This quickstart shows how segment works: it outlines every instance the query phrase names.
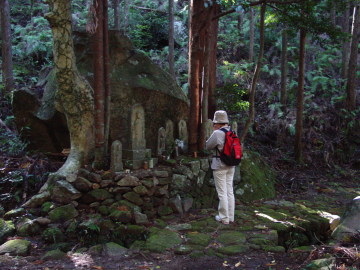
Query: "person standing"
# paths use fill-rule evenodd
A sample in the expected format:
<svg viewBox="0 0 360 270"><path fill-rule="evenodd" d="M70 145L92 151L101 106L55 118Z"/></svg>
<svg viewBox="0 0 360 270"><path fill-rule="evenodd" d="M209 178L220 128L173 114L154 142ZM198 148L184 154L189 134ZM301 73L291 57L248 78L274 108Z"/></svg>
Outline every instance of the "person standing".
<svg viewBox="0 0 360 270"><path fill-rule="evenodd" d="M224 224L228 224L234 221L235 204L235 200L233 190L233 181L235 169L235 166L229 166L224 163L220 160L219 154L223 150L225 139L225 133L222 129L229 131L230 129L228 117L226 111L220 110L215 112L213 120L213 132L207 141L205 146L207 150L215 150L215 154L212 159L211 166L215 182L215 185L219 200L218 213L215 217L216 220Z"/></svg>

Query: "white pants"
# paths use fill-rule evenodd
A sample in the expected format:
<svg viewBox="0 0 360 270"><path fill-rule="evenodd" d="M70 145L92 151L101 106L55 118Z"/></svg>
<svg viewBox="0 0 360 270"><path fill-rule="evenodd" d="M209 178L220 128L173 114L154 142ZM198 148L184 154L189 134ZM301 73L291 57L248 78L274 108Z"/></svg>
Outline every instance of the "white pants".
<svg viewBox="0 0 360 270"><path fill-rule="evenodd" d="M215 170L213 172L215 183L216 188L219 200L219 204L218 209L220 218L224 222L233 222L234 220L235 202L233 190L233 180L235 169L234 165L225 169Z"/></svg>

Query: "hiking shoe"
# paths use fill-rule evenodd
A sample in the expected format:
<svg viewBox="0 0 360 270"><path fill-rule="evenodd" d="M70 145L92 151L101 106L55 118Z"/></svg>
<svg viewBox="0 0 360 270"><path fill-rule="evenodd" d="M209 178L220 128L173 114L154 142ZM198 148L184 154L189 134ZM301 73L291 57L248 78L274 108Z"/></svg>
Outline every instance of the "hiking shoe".
<svg viewBox="0 0 360 270"><path fill-rule="evenodd" d="M215 218L216 221L221 222L222 220L219 215L216 215Z"/></svg>

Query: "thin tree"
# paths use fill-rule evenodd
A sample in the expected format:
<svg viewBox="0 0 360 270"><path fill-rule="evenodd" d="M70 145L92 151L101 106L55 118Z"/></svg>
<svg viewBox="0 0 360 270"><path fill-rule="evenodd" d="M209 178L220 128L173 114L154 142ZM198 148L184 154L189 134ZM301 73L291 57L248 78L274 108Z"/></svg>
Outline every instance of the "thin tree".
<svg viewBox="0 0 360 270"><path fill-rule="evenodd" d="M296 119L295 142L294 147L295 157L298 162L302 162L302 154L303 150L302 143L303 123L304 91L305 67L305 55L306 35L306 31L303 27L300 30L299 60L298 80L297 103Z"/></svg>
<svg viewBox="0 0 360 270"><path fill-rule="evenodd" d="M249 29L249 61L253 61L254 55L254 45L255 27L254 12L253 8L250 8L249 11L250 31Z"/></svg>
<svg viewBox="0 0 360 270"><path fill-rule="evenodd" d="M241 140L244 141L250 127L254 119L255 115L255 99L256 85L257 85L260 74L260 70L261 70L264 51L264 30L266 6L266 2L261 5L260 20L260 47L257 62L252 80L251 86L249 92L249 116L245 124L243 131L241 135Z"/></svg>
<svg viewBox="0 0 360 270"><path fill-rule="evenodd" d="M346 90L346 108L351 111L356 109L356 80L357 82L356 72L358 52L359 38L359 30L360 16L359 14L360 4L358 1L354 7L352 28L351 35L352 33L351 43L350 56L347 81Z"/></svg>
<svg viewBox="0 0 360 270"><path fill-rule="evenodd" d="M120 23L119 10L119 6L120 0L113 0L112 3L113 3L114 19L114 29L116 30L120 30Z"/></svg>
<svg viewBox="0 0 360 270"><path fill-rule="evenodd" d="M173 78L175 78L174 63L174 0L169 0L169 57L169 72Z"/></svg>
<svg viewBox="0 0 360 270"><path fill-rule="evenodd" d="M130 3L130 0L123 0L123 6L124 4L123 11L123 25L122 29L124 34L126 34L128 32L129 22Z"/></svg>
<svg viewBox="0 0 360 270"><path fill-rule="evenodd" d="M104 30L103 26L104 22L103 13L103 8L104 8L102 0L94 0L95 13L96 21L97 21L96 30L94 36L94 87L94 95L95 117L95 155L94 168L100 168L103 166L104 154L105 128L105 98L104 75Z"/></svg>
<svg viewBox="0 0 360 270"><path fill-rule="evenodd" d="M287 95L287 90L286 92L287 84L287 75L288 71L287 62L287 47L288 43L287 38L287 30L286 28L282 30L282 40L281 59L281 82L280 101L283 108L284 109L286 105Z"/></svg>
<svg viewBox="0 0 360 270"><path fill-rule="evenodd" d="M342 67L341 74L343 79L346 79L347 77L348 70L349 56L349 51L350 43L347 39L343 42L342 47ZM349 3L346 3L346 6L344 12L342 24L342 31L345 33L349 33L349 24L350 10Z"/></svg>
<svg viewBox="0 0 360 270"><path fill-rule="evenodd" d="M11 36L10 17L10 9L8 0L0 0L1 18L1 23L2 55L2 80L4 84L4 89L3 93L0 93L0 97L10 93L14 87L13 65L12 56Z"/></svg>

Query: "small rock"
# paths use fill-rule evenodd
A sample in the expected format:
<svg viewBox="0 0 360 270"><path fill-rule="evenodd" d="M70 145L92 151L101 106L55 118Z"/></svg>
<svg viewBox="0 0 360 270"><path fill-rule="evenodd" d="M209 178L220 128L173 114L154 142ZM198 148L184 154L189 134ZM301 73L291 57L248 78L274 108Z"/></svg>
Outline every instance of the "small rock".
<svg viewBox="0 0 360 270"><path fill-rule="evenodd" d="M112 185L113 185L114 181L113 183L113 180L102 180L100 184L100 186L101 188L108 187Z"/></svg>
<svg viewBox="0 0 360 270"><path fill-rule="evenodd" d="M122 256L126 254L127 253L127 249L124 247L117 244L113 242L109 242L111 243L107 243L104 245L103 252L105 256L116 257Z"/></svg>
<svg viewBox="0 0 360 270"><path fill-rule="evenodd" d="M192 207L193 203L193 198L191 198L187 197L189 198L184 198L182 202L183 209L186 214Z"/></svg>
<svg viewBox="0 0 360 270"><path fill-rule="evenodd" d="M102 179L101 176L101 175L94 173L90 173L87 178L88 180L94 183L100 183Z"/></svg>
<svg viewBox="0 0 360 270"><path fill-rule="evenodd" d="M173 213L173 210L168 206L159 206L158 210L157 211L160 216L165 216L169 215Z"/></svg>
<svg viewBox="0 0 360 270"><path fill-rule="evenodd" d="M148 224L149 222L148 218L146 214L143 214L139 212L134 212L134 216L135 222L137 225Z"/></svg>
<svg viewBox="0 0 360 270"><path fill-rule="evenodd" d="M25 214L26 212L24 208L19 208L11 210L6 213L5 212L4 219L8 220L6 219L9 219L19 217Z"/></svg>
<svg viewBox="0 0 360 270"><path fill-rule="evenodd" d="M183 211L182 203L181 198L178 194L176 197L169 200L169 205L175 213L180 213L178 214L183 215L184 212Z"/></svg>
<svg viewBox="0 0 360 270"><path fill-rule="evenodd" d="M167 171L161 171L155 170L154 173L155 176L161 178L165 178L169 177L169 172Z"/></svg>
<svg viewBox="0 0 360 270"><path fill-rule="evenodd" d="M50 193L49 191L45 191L45 192L34 195L33 197L23 204L23 207L34 208L40 206L44 203L50 199Z"/></svg>
<svg viewBox="0 0 360 270"><path fill-rule="evenodd" d="M141 184L138 178L130 175L127 175L118 182L117 183L118 186L127 187L132 187L139 186Z"/></svg>
<svg viewBox="0 0 360 270"><path fill-rule="evenodd" d="M133 188L133 189L137 194L142 195L147 195L148 193L148 189L144 186L140 185Z"/></svg>
<svg viewBox="0 0 360 270"><path fill-rule="evenodd" d="M91 190L92 188L92 183L90 181L83 177L78 177L74 183L73 184L74 187L78 190L82 192L87 192Z"/></svg>
<svg viewBox="0 0 360 270"><path fill-rule="evenodd" d="M137 205L142 205L143 203L143 201L139 195L140 194L138 194L134 192L129 192L123 195L123 197L129 201Z"/></svg>
<svg viewBox="0 0 360 270"><path fill-rule="evenodd" d="M66 258L66 253L65 253L62 251L58 249L54 250L52 250L47 252L42 256L42 260L64 260L62 259Z"/></svg>
<svg viewBox="0 0 360 270"><path fill-rule="evenodd" d="M34 218L34 222L35 222L42 226L45 226L51 223L51 220L47 218L43 217L39 217L35 219Z"/></svg>
<svg viewBox="0 0 360 270"><path fill-rule="evenodd" d="M10 240L6 242L0 246L0 252L1 256L3 254L9 253L9 255L20 256L24 256L28 255L30 250L31 244L31 242L26 240L18 239L14 239L16 240Z"/></svg>
<svg viewBox="0 0 360 270"><path fill-rule="evenodd" d="M56 208L49 212L49 218L54 222L59 222L66 221L78 216L79 213L78 212L73 205L69 204L67 205L61 206Z"/></svg>

